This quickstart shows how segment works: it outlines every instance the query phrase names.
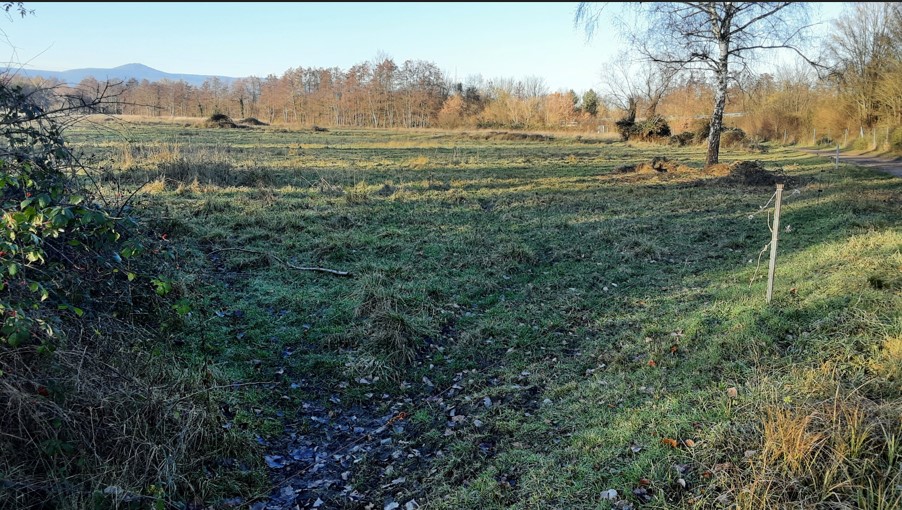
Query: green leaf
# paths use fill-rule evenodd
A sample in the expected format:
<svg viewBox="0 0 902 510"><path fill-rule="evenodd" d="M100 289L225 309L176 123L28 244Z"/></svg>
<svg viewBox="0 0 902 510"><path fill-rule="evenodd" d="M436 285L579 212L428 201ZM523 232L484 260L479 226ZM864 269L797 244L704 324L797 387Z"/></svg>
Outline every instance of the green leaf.
<svg viewBox="0 0 902 510"><path fill-rule="evenodd" d="M133 281L137 276L136 274L132 272L128 272L127 275L128 282L129 281Z"/></svg>
<svg viewBox="0 0 902 510"><path fill-rule="evenodd" d="M183 316L187 315L191 310L190 304L187 299L181 299L171 306L179 316Z"/></svg>
<svg viewBox="0 0 902 510"><path fill-rule="evenodd" d="M61 211L61 212L53 216L52 222L55 227L63 227L67 226L70 221L70 219L66 217L65 213Z"/></svg>
<svg viewBox="0 0 902 510"><path fill-rule="evenodd" d="M151 283L155 286L155 292L161 297L166 295L171 292L172 288L171 282L167 281L162 277L151 279Z"/></svg>
<svg viewBox="0 0 902 510"><path fill-rule="evenodd" d="M7 343L12 347L16 347L20 345L23 341L27 340L28 336L28 332L23 330L19 329L10 334L7 338Z"/></svg>
<svg viewBox="0 0 902 510"><path fill-rule="evenodd" d="M14 263L9 263L7 267L8 274L11 276L15 276L18 272L18 265Z"/></svg>
<svg viewBox="0 0 902 510"><path fill-rule="evenodd" d="M75 205L77 205L84 201L84 197L80 195L72 195L70 198L70 202Z"/></svg>
<svg viewBox="0 0 902 510"><path fill-rule="evenodd" d="M56 307L60 310L67 310L71 311L76 314L76 316L80 317L84 315L84 311L81 309L72 305L65 304L61 304Z"/></svg>

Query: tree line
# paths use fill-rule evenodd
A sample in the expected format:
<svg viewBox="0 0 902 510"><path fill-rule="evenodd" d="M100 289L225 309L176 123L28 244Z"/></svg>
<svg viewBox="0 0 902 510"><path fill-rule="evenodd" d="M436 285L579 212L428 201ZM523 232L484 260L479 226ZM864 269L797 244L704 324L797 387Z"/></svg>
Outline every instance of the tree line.
<svg viewBox="0 0 902 510"><path fill-rule="evenodd" d="M540 77L489 79L474 75L458 83L431 62L411 59L400 64L384 56L346 68L294 67L279 75L241 78L229 83L212 77L198 87L182 81L136 81L105 85L90 77L68 90L68 94L83 94L87 100L104 90L115 99L105 105L105 113L169 117L206 117L218 113L235 118L253 117L271 124L338 127L409 128L571 129L581 131L611 131L616 121L630 114L640 119L660 115L669 121L673 132L691 130L694 121L710 115L710 105L718 98L717 78L689 69L677 69L638 58L640 51L621 55L601 68L601 90L551 92ZM902 145L902 16L900 3L852 3L833 24L819 49L820 70L800 61L755 74L746 68L734 73L726 94L725 124L742 129L749 136L762 141L798 142L870 140L872 144ZM34 78L26 86L49 85Z"/></svg>

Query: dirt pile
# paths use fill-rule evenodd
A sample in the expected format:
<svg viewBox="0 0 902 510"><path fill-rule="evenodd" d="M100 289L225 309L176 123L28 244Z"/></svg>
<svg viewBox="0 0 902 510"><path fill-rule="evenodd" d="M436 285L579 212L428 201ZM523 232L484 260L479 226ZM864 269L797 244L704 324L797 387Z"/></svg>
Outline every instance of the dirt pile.
<svg viewBox="0 0 902 510"><path fill-rule="evenodd" d="M247 117L249 118L242 119L237 121L237 124L252 126L268 126L269 124L258 119L253 117Z"/></svg>
<svg viewBox="0 0 902 510"><path fill-rule="evenodd" d="M782 169L773 170L769 170L763 167L759 161L737 161L729 164L717 164L706 168L706 173L719 177L721 182L751 186L773 186L778 183L789 184L789 180Z"/></svg>
<svg viewBox="0 0 902 510"><path fill-rule="evenodd" d="M650 161L632 165L623 165L615 168L615 172L620 173L679 173L696 172L699 170L670 160L666 157L660 156L656 156Z"/></svg>
<svg viewBox="0 0 902 510"><path fill-rule="evenodd" d="M210 128L232 128L247 127L245 126L240 126L233 121L230 117L224 114L217 113L212 115L203 122L203 127Z"/></svg>
<svg viewBox="0 0 902 510"><path fill-rule="evenodd" d="M553 136L536 133L514 132L496 131L492 131L487 133L479 133L469 134L469 137L475 140L488 140L511 141L549 141L554 140Z"/></svg>

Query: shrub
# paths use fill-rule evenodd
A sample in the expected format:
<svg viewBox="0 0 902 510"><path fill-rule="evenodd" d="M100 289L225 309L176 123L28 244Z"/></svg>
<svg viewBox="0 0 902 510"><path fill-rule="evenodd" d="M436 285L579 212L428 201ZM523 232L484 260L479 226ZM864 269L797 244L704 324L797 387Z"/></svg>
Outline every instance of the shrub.
<svg viewBox="0 0 902 510"><path fill-rule="evenodd" d="M743 130L737 127L727 127L725 126L721 128L721 146L728 147L741 147L747 141L747 135ZM691 131L694 143L699 144L706 143L710 134L710 119L697 119L691 123Z"/></svg>
<svg viewBox="0 0 902 510"><path fill-rule="evenodd" d="M695 144L701 144L707 141L710 133L710 119L704 118L706 119L697 119L691 123L691 131L693 134L693 139Z"/></svg>
<svg viewBox="0 0 902 510"><path fill-rule="evenodd" d="M867 150L872 148L872 138L868 136L864 136L856 138L850 142L850 148L854 150Z"/></svg>
<svg viewBox="0 0 902 510"><path fill-rule="evenodd" d="M890 140L890 149L897 151L902 151L902 126L896 127L890 132L889 142Z"/></svg>
<svg viewBox="0 0 902 510"><path fill-rule="evenodd" d="M635 122L633 118L625 117L615 122L616 128L621 137L621 141L628 141L633 134L635 127Z"/></svg>
<svg viewBox="0 0 902 510"><path fill-rule="evenodd" d="M619 120L615 123L623 141L627 141L631 139L636 139L642 141L654 141L665 137L669 137L671 133L669 125L663 117L658 114L647 119L636 122L630 117L625 117Z"/></svg>
<svg viewBox="0 0 902 510"><path fill-rule="evenodd" d="M32 94L0 84L0 142L4 154L0 160L0 193L3 209L3 221L0 225L0 268L4 274L0 287L0 313L3 317L0 329L0 343L12 347L34 342L50 344L55 334L54 323L60 312L82 316L92 297L85 292L85 283L110 278L120 280L130 273L128 261L143 250L140 241L126 235L133 221L112 219L126 211L128 203L121 204L116 211L103 206L101 197L81 186L76 177L64 170L78 167L78 162L64 143L61 126L55 121L55 116L35 103Z"/></svg>
<svg viewBox="0 0 902 510"><path fill-rule="evenodd" d="M721 135L721 146L726 147L742 147L746 140L746 135L744 131L739 128L732 127L723 129Z"/></svg>
<svg viewBox="0 0 902 510"><path fill-rule="evenodd" d="M642 121L636 123L633 129L636 138L643 141L652 141L671 136L671 131L669 125L664 117L659 115L656 115Z"/></svg>
<svg viewBox="0 0 902 510"><path fill-rule="evenodd" d="M822 136L816 140L815 145L820 147L829 146L835 146L836 144L834 140L828 136Z"/></svg>
<svg viewBox="0 0 902 510"><path fill-rule="evenodd" d="M674 146L681 147L694 143L694 134L689 131L685 131L676 135L672 135L669 140L670 145Z"/></svg>
<svg viewBox="0 0 902 510"><path fill-rule="evenodd" d="M197 488L185 473L225 449L241 443L235 434L210 435L220 425L215 405L195 398L207 388L200 369L194 371L164 353L157 332L178 325L191 306L184 299L172 304L172 298L185 290L168 277L161 261L139 255L155 246L135 217L129 200L103 197L99 187L82 185L92 171L82 166L63 140L63 127L103 103L105 99L65 98L40 91L48 103L37 103L36 95L0 81L0 198L3 209L0 225L0 397L0 508L117 508L128 499L163 505L163 498Z"/></svg>
<svg viewBox="0 0 902 510"><path fill-rule="evenodd" d="M740 144L741 147L750 152L768 153L769 149L762 141L755 139L747 138Z"/></svg>

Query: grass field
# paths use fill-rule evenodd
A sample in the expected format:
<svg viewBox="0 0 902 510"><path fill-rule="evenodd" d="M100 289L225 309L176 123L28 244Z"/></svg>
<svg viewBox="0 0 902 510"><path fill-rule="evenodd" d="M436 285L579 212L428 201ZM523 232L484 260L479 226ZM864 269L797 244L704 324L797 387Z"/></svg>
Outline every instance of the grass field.
<svg viewBox="0 0 902 510"><path fill-rule="evenodd" d="M100 123L80 126L70 133L71 143L110 166L100 184L125 194L145 183L136 198L153 232L175 248L179 291L192 310L159 347L180 357L187 370L206 370L220 393L221 426L247 435L249 458L207 466L192 490L208 504L336 508L606 508L899 508L902 504L902 227L902 181L782 148L754 154L725 150L723 161L755 160L786 173L774 301L765 304L769 206L774 186L750 186L720 171L621 172L618 168L661 156L700 169L704 148L631 145L591 136L519 137L485 132L373 131L296 132L271 129L202 129L185 125ZM295 269L302 265L351 272L352 277ZM262 472L251 485L233 480Z"/></svg>

